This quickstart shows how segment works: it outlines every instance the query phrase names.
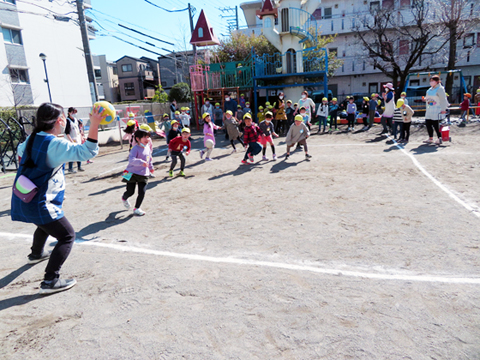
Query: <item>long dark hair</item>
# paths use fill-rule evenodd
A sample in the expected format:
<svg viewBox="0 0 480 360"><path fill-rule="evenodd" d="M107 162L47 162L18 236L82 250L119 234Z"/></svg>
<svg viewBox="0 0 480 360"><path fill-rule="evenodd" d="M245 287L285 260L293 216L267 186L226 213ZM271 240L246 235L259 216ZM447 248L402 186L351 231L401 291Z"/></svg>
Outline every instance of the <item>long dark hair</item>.
<svg viewBox="0 0 480 360"><path fill-rule="evenodd" d="M34 127L33 131L28 140L24 155L27 159L24 164L25 167L30 168L34 167L35 163L31 157L31 152L36 134L42 131L49 131L53 129L57 120L64 112L63 107L57 104L49 103L44 103L38 108L34 122Z"/></svg>

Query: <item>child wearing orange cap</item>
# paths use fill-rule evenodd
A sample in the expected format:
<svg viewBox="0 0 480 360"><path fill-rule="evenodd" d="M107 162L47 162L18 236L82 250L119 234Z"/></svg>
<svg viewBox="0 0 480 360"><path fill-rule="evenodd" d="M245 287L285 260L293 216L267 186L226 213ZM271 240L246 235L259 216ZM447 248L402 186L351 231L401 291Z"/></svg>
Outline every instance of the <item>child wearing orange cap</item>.
<svg viewBox="0 0 480 360"><path fill-rule="evenodd" d="M464 99L460 106L460 108L462 112L461 118L461 122L464 123L466 122L466 118L465 118L468 113L469 109L469 104L470 106L469 99L471 98L471 94L467 93L464 94Z"/></svg>

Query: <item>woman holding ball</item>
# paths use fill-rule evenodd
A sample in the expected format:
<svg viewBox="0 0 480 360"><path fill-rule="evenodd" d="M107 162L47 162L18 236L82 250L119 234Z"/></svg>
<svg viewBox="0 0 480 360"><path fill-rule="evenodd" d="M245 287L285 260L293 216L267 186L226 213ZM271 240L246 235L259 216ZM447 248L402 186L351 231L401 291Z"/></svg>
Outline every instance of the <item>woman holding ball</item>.
<svg viewBox="0 0 480 360"><path fill-rule="evenodd" d="M33 236L33 242L27 264L34 264L49 259L45 272L44 280L40 286L40 294L49 294L69 289L76 284L76 279L60 279L59 274L61 267L69 255L75 239L75 231L65 216L62 208L64 197L65 187L64 164L73 161L86 161L96 156L98 152L98 127L103 117L95 107L90 114L90 128L87 140L82 144L70 142L64 138L59 138L58 135L63 134L65 129L67 120L62 106L50 103L44 103L37 110L33 132L18 148L18 154L21 159L14 186L21 175L37 187L37 192L30 201L20 198L14 192L11 202L11 214L12 220L35 224L37 228ZM45 251L44 247L48 236L56 237L57 243L52 252Z"/></svg>

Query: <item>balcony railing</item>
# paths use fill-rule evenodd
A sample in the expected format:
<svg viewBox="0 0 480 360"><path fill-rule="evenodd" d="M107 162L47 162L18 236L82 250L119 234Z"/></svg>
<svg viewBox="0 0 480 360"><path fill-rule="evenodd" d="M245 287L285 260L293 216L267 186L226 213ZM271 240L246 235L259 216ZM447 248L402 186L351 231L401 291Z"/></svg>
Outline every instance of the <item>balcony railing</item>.
<svg viewBox="0 0 480 360"><path fill-rule="evenodd" d="M301 74L309 74L322 73L328 71L328 58L326 55L326 49L311 50L289 51L283 54L277 53L272 55L266 54L254 56L254 76L258 78L275 76L279 76ZM297 62L300 58L301 63Z"/></svg>

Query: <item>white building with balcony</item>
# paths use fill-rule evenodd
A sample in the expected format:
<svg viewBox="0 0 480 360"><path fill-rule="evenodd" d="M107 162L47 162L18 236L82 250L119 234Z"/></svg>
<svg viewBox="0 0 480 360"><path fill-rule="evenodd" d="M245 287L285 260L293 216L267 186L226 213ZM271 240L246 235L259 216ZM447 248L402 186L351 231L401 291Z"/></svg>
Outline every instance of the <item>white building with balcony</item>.
<svg viewBox="0 0 480 360"><path fill-rule="evenodd" d="M80 30L75 2L63 2L43 0L28 2L12 0L0 0L0 24L2 31L4 47L0 47L0 63L2 67L0 77L0 107L11 107L15 105L38 105L49 100L44 63L38 55L42 53L46 55L45 61L51 93L52 101L66 107L80 107L91 106L92 102ZM84 0L85 8L90 7L90 0ZM94 37L94 29L90 28L90 36Z"/></svg>
<svg viewBox="0 0 480 360"><path fill-rule="evenodd" d="M266 0L244 2L241 6L248 26L238 30L246 34L264 34L280 51L284 52L288 44L280 43L271 40L274 34L282 35L287 27L291 27L293 13L299 9L306 11L312 16L307 20L315 24L318 32L325 36L336 35L335 40L328 45L328 51L336 53L338 58L343 59L343 65L337 69L334 76L328 79L328 85L334 96L341 97L351 94L369 94L382 91L382 85L392 80L374 67L369 55L365 52L356 32L365 29L364 22L372 19L371 14L377 9L384 7L405 15L411 8L411 0L357 0L353 1L335 0L271 1L279 16L258 18L257 14L264 6ZM458 59L456 68L462 70L468 91L473 91L480 87L480 50L477 45L480 45L480 25L458 41L457 52ZM430 69L432 73L445 69L448 60L445 52L432 62ZM473 0L467 7L474 17L480 13L480 1ZM415 86L428 85L428 74L411 80L410 85ZM401 51L409 51L409 44L402 45L399 39L395 47ZM432 59L423 59L423 66L414 67L411 71L423 70L426 61Z"/></svg>

